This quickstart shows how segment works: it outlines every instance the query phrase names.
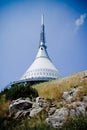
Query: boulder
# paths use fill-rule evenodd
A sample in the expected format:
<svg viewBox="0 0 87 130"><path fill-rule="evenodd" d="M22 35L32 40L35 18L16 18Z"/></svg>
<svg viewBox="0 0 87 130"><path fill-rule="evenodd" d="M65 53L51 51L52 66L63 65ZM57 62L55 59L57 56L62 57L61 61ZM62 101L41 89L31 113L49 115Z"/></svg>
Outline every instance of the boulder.
<svg viewBox="0 0 87 130"><path fill-rule="evenodd" d="M11 116L17 119L18 118L24 117L29 116L27 117L32 117L38 113L45 107L48 105L45 99L43 98L38 97L37 99L36 97L36 102L29 101L31 100L28 98L20 98L16 100L13 100L9 107L10 115Z"/></svg>
<svg viewBox="0 0 87 130"><path fill-rule="evenodd" d="M14 113L16 111L26 110L32 108L32 104L33 104L30 100L29 98L25 98L25 99L20 98L16 100L15 100L10 104L9 108L10 114Z"/></svg>
<svg viewBox="0 0 87 130"><path fill-rule="evenodd" d="M34 116L42 110L44 109L40 107L39 108L35 108L30 111L30 115L28 116L33 117Z"/></svg>
<svg viewBox="0 0 87 130"><path fill-rule="evenodd" d="M42 107L43 107L43 108L48 106L48 103L47 102L44 98L38 97L36 98L36 102L35 102L37 106Z"/></svg>
<svg viewBox="0 0 87 130"><path fill-rule="evenodd" d="M87 102L87 95L83 97L83 102Z"/></svg>
<svg viewBox="0 0 87 130"><path fill-rule="evenodd" d="M30 113L30 110L24 110L26 111L22 110L21 111L17 111L14 116L15 120L16 119L24 117L29 117Z"/></svg>
<svg viewBox="0 0 87 130"><path fill-rule="evenodd" d="M77 87L75 87L70 90L71 91L64 92L62 98L66 101L70 101L68 102L72 101L73 98L76 97L77 93L79 90L80 89L83 87L81 86Z"/></svg>
<svg viewBox="0 0 87 130"><path fill-rule="evenodd" d="M50 107L49 111L48 112L49 117L50 115L54 114L55 110L56 112L56 107Z"/></svg>
<svg viewBox="0 0 87 130"><path fill-rule="evenodd" d="M61 127L66 120L68 115L68 109L64 108L60 108L62 109L57 109L53 115L49 116L46 120L47 123L51 126L55 128L57 128Z"/></svg>
<svg viewBox="0 0 87 130"><path fill-rule="evenodd" d="M48 112L48 118L46 120L47 124L48 124L53 127L56 128L62 127L62 126L64 123L68 118L69 115L71 117L84 115L84 117L87 113L87 101L86 103L87 99L87 96L84 96L82 101L79 101L77 100L76 99L77 98L77 93L79 90L80 89L83 87L81 86L77 87L75 87L70 90L71 91L64 92L62 98L62 102L58 102L60 103L57 104L63 108L56 109L56 107L55 107L51 109L51 106ZM74 99L76 100L74 100L71 99ZM61 103L61 105L59 104Z"/></svg>
<svg viewBox="0 0 87 130"><path fill-rule="evenodd" d="M70 104L69 103L70 115L71 117L76 116L84 115L85 117L87 104L83 102L77 101L78 102L74 102Z"/></svg>

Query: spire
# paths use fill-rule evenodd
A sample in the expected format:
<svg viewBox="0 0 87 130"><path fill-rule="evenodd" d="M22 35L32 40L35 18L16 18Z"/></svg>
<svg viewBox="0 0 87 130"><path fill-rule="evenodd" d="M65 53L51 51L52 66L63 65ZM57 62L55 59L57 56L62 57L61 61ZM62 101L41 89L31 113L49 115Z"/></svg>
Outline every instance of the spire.
<svg viewBox="0 0 87 130"><path fill-rule="evenodd" d="M41 18L41 28L40 39L40 43L39 47L44 46L46 49L45 42L45 32L44 19L44 15L42 15Z"/></svg>
<svg viewBox="0 0 87 130"><path fill-rule="evenodd" d="M44 25L44 15L42 15L41 18L41 25Z"/></svg>

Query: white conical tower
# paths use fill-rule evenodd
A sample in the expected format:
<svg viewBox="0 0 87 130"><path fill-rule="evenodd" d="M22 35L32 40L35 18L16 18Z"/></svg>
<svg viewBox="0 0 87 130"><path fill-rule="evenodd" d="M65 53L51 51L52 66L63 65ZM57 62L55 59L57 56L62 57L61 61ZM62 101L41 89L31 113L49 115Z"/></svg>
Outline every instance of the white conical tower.
<svg viewBox="0 0 87 130"><path fill-rule="evenodd" d="M58 71L53 64L49 57L46 49L47 49L46 45L45 44L45 30L44 21L44 17L42 14L41 21L41 29L40 38L40 42L38 52L34 61L25 73L21 78L21 80L26 80L33 81L31 80L36 81L45 81L59 78L59 73Z"/></svg>

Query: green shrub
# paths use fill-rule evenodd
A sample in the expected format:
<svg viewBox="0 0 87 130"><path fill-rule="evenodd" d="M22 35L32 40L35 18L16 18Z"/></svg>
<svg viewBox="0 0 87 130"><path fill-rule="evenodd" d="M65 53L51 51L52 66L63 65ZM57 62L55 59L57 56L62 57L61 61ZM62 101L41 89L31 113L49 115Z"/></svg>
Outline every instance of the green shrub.
<svg viewBox="0 0 87 130"><path fill-rule="evenodd" d="M8 92L8 88L4 88L4 90L0 92L0 100L2 97L2 95L4 95Z"/></svg>
<svg viewBox="0 0 87 130"><path fill-rule="evenodd" d="M1 118L0 116L0 130L17 130L15 129L16 127L16 126L20 125L21 120L20 122L20 120L16 120L11 118Z"/></svg>
<svg viewBox="0 0 87 130"><path fill-rule="evenodd" d="M77 117L78 116L71 118L69 118L66 122L61 130L86 130L87 128L87 115L85 115L85 116L81 114L81 115Z"/></svg>
<svg viewBox="0 0 87 130"><path fill-rule="evenodd" d="M21 83L19 84L15 84L10 87L12 88L9 88L6 94L6 99L9 100L14 100L21 97L30 97L31 98L39 96L38 95L38 93L35 88L30 87L30 85L29 84L25 84Z"/></svg>

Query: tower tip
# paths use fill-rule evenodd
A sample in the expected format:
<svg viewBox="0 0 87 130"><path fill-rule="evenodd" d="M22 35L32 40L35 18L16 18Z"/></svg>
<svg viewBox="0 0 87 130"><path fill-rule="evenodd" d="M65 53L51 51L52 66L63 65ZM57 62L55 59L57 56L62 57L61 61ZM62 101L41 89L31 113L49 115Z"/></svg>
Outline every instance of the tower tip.
<svg viewBox="0 0 87 130"><path fill-rule="evenodd" d="M45 24L44 23L44 14L42 14L41 19L41 25Z"/></svg>

